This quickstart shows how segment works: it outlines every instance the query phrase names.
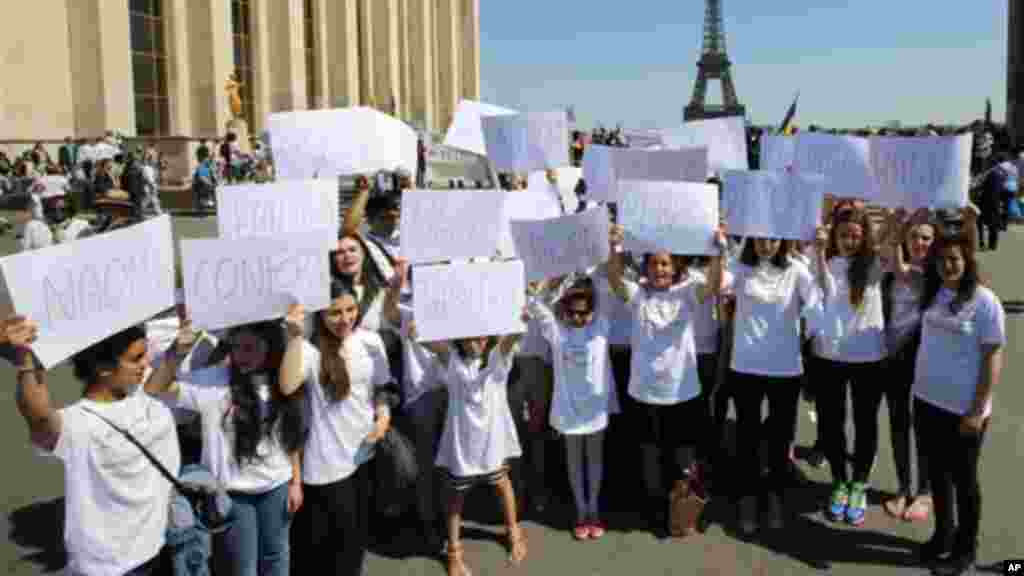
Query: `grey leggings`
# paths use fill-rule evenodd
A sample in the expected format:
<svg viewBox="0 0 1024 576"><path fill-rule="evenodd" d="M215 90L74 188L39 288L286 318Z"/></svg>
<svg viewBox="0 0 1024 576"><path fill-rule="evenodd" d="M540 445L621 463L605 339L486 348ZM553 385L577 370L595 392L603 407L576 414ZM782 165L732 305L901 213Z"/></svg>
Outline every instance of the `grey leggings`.
<svg viewBox="0 0 1024 576"><path fill-rule="evenodd" d="M889 357L887 373L889 377L884 393L889 413L891 439L900 494L909 497L931 495L928 461L926 451L921 450L917 431L913 424L913 397L912 390L917 349L916 341L904 345L903 349Z"/></svg>

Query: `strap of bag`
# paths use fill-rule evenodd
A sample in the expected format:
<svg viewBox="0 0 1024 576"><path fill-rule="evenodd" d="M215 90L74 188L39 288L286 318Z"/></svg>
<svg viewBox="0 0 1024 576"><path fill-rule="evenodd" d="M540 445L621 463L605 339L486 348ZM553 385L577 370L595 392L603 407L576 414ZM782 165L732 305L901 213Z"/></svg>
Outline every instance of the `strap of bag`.
<svg viewBox="0 0 1024 576"><path fill-rule="evenodd" d="M161 473L179 492L184 493L188 491L176 477L169 472L150 451L129 432L111 421L111 420L89 408L84 406L80 406L82 410L92 414L106 423L111 427L123 435L126 439L137 447L143 454Z"/></svg>

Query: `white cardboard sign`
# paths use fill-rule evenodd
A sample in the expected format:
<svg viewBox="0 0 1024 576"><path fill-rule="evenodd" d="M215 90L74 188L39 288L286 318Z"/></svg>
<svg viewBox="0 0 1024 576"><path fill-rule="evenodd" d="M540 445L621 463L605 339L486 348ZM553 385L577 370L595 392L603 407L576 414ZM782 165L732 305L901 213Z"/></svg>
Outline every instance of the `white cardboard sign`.
<svg viewBox="0 0 1024 576"><path fill-rule="evenodd" d="M493 116L483 117L482 123L487 155L496 170L520 173L526 173L569 165L569 134L567 113L563 110L550 112Z"/></svg>
<svg viewBox="0 0 1024 576"><path fill-rule="evenodd" d="M579 199L575 189L582 176L582 168L571 166L556 168L557 184L553 185L547 181L546 172L531 172L528 177L528 189L547 190L549 194L559 199L564 213L574 213L578 207Z"/></svg>
<svg viewBox="0 0 1024 576"><path fill-rule="evenodd" d="M174 255L170 216L164 215L130 227L46 248L0 258L0 271L5 285L3 308L28 317L40 325L39 338L33 346L35 354L47 369L111 335L142 322L175 306Z"/></svg>
<svg viewBox="0 0 1024 576"><path fill-rule="evenodd" d="M826 182L822 175L783 171L728 171L723 174L723 205L729 234L759 238L778 238L796 240L813 240L820 222Z"/></svg>
<svg viewBox="0 0 1024 576"><path fill-rule="evenodd" d="M779 170L790 169L796 172L820 174L825 178L826 192L839 198L857 198L872 202L879 202L879 192L873 181L870 146L870 141L865 138L815 133L801 133L794 137L768 136L761 140L761 170Z"/></svg>
<svg viewBox="0 0 1024 576"><path fill-rule="evenodd" d="M584 212L541 221L512 221L510 225L517 252L523 260L526 268L528 281L537 281L575 272L582 272L607 260L609 256L609 215L606 206L599 206Z"/></svg>
<svg viewBox="0 0 1024 576"><path fill-rule="evenodd" d="M679 127L661 130L661 138L665 147L673 149L698 148L708 148L708 167L709 173L718 174L726 170L745 170L749 169L745 118L741 116L711 119L688 122Z"/></svg>
<svg viewBox="0 0 1024 576"><path fill-rule="evenodd" d="M418 136L412 128L400 120L368 107L356 107L340 109L295 111L270 114L267 119L267 127L278 181L287 180L302 180L320 177L329 178L340 175L364 174L402 169L412 174L416 173Z"/></svg>
<svg viewBox="0 0 1024 576"><path fill-rule="evenodd" d="M336 237L340 228L339 215L339 196L336 182L325 180L294 180L263 184L248 184L217 187L217 221L220 239L233 239L255 236L267 236L320 229L327 230L332 240Z"/></svg>
<svg viewBox="0 0 1024 576"><path fill-rule="evenodd" d="M403 193L400 227L401 249L402 255L414 264L496 256L504 246L507 230L503 207L508 195L521 193L489 190L412 190Z"/></svg>
<svg viewBox="0 0 1024 576"><path fill-rule="evenodd" d="M871 157L875 186L878 191L878 202L884 206L896 208L903 207L913 211L919 208L954 209L966 206L968 198L973 135L967 134L951 137L929 138L898 138L894 137L876 138L871 139Z"/></svg>
<svg viewBox="0 0 1024 576"><path fill-rule="evenodd" d="M680 150L649 150L596 146L589 146L585 154L583 172L587 187L587 199L593 201L620 202L625 196L618 183L623 180L646 181L705 182L707 175L708 148L695 148Z"/></svg>
<svg viewBox="0 0 1024 576"><path fill-rule="evenodd" d="M520 334L527 330L522 318L525 301L525 283L523 262L516 260L500 262L465 263L417 267L413 277L414 291L413 303L419 341L426 342L505 334Z"/></svg>
<svg viewBox="0 0 1024 576"><path fill-rule="evenodd" d="M622 180L618 185L623 196L618 205L618 219L626 231L626 248L636 252L653 252L666 250L675 254L698 255L713 253L713 235L719 224L718 193L715 185L695 183Z"/></svg>
<svg viewBox="0 0 1024 576"><path fill-rule="evenodd" d="M443 144L450 147L465 150L484 157L487 153L482 124L482 118L492 116L517 115L518 111L471 100L462 100L458 105L451 124L447 130Z"/></svg>
<svg viewBox="0 0 1024 576"><path fill-rule="evenodd" d="M291 304L300 303L309 311L321 310L329 305L330 277L328 263L330 245L324 241L325 230L314 230L267 237L252 237L232 240L218 239L184 239L180 242L186 304L194 325L199 328L213 330L283 317Z"/></svg>

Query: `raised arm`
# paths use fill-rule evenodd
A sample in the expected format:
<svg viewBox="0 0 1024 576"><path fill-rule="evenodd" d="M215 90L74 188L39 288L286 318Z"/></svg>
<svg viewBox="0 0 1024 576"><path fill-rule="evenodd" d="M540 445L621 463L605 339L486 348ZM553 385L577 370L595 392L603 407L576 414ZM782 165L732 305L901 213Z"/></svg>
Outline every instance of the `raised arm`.
<svg viewBox="0 0 1024 576"><path fill-rule="evenodd" d="M815 246L816 269L815 273L816 279L823 294L827 297L829 293L830 280L826 255L829 238L829 231L827 227L819 227L816 233Z"/></svg>
<svg viewBox="0 0 1024 576"><path fill-rule="evenodd" d="M160 366L152 372L143 387L146 393L154 396L177 391L176 377L180 363L188 354L196 342L196 335L191 326L191 322L186 316L180 324L175 342L164 353L164 359Z"/></svg>
<svg viewBox="0 0 1024 576"><path fill-rule="evenodd" d="M395 273L389 282L389 286L387 291L383 310L384 318L394 326L401 326L401 317L399 306L402 290L406 283L408 266L408 261L402 257L396 260L394 269Z"/></svg>
<svg viewBox="0 0 1024 576"><path fill-rule="evenodd" d="M279 382L281 393L285 396L291 396L304 384L305 376L303 369L304 361L304 328L305 314L304 307L299 304L295 304L290 307L285 320L288 336L288 341L279 372Z"/></svg>
<svg viewBox="0 0 1024 576"><path fill-rule="evenodd" d="M35 445L48 451L53 451L62 431L62 420L60 414L52 405L43 369L37 364L30 347L31 343L35 341L38 329L34 322L22 317L16 317L4 322L4 339L15 348L14 358L17 375L16 402L20 413L28 426L31 440Z"/></svg>
<svg viewBox="0 0 1024 576"><path fill-rule="evenodd" d="M622 248L624 236L624 228L620 225L611 225L609 236L610 252L608 266L608 276L609 286L612 292L624 301L629 301L629 295L624 282L624 272L625 266Z"/></svg>
<svg viewBox="0 0 1024 576"><path fill-rule="evenodd" d="M725 253L728 245L724 227L717 229L714 238L714 245L718 251L717 255L712 256L710 263L708 282L711 295L715 298L720 297L723 290L724 266Z"/></svg>
<svg viewBox="0 0 1024 576"><path fill-rule="evenodd" d="M346 213L342 228L342 235L357 234L362 223L365 217L365 211L369 198L369 184L367 179L361 176L357 180L357 193Z"/></svg>

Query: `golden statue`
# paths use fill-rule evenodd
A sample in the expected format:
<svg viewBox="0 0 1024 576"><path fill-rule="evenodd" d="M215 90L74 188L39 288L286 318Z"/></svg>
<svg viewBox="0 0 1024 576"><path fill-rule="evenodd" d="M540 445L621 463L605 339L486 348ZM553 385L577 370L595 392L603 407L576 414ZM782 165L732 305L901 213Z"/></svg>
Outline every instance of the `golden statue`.
<svg viewBox="0 0 1024 576"><path fill-rule="evenodd" d="M233 118L241 118L243 110L243 102L240 94L240 90L243 85L238 79L237 72L230 75L225 86L225 92L228 99L229 109Z"/></svg>

